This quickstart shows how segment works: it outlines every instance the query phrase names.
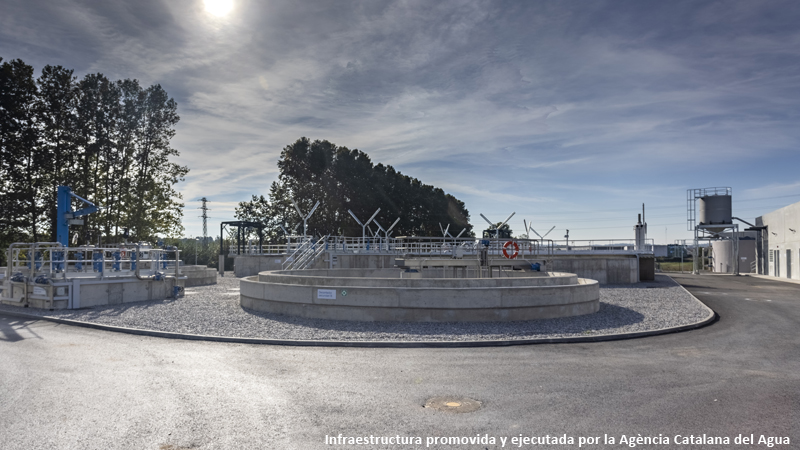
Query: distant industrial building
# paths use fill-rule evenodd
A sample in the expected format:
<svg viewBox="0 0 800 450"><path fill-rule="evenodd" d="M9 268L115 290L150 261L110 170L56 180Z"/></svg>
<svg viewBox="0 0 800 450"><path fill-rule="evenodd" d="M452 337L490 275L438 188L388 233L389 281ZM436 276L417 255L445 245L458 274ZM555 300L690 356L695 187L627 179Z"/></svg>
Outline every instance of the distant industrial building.
<svg viewBox="0 0 800 450"><path fill-rule="evenodd" d="M757 273L776 277L800 280L800 232L800 202L798 202L756 218L756 227L761 229L760 238L756 247L758 255Z"/></svg>
<svg viewBox="0 0 800 450"><path fill-rule="evenodd" d="M669 245L653 245L653 256L658 258L659 257L668 257L669 255Z"/></svg>
<svg viewBox="0 0 800 450"><path fill-rule="evenodd" d="M674 244L670 244L666 246L667 248L667 257L672 258L689 257L691 249L684 245Z"/></svg>

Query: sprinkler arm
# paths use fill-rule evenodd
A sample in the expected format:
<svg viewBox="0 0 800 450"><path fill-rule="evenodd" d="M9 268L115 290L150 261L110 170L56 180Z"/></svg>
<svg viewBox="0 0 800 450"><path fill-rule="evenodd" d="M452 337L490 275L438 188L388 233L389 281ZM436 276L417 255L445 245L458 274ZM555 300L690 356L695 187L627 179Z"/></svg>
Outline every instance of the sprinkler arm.
<svg viewBox="0 0 800 450"><path fill-rule="evenodd" d="M497 227L499 229L506 225L509 220L515 215L515 212L512 212L512 213L501 225Z"/></svg>
<svg viewBox="0 0 800 450"><path fill-rule="evenodd" d="M385 233L387 233L387 237L388 235L388 234L397 224L400 220L399 216L395 221L385 232Z"/></svg>
<svg viewBox="0 0 800 450"><path fill-rule="evenodd" d="M365 224L366 225L368 225L377 215L380 212L381 208L378 208L375 212Z"/></svg>
<svg viewBox="0 0 800 450"><path fill-rule="evenodd" d="M355 215L351 210L348 210L348 212L359 225L363 227L364 225Z"/></svg>
<svg viewBox="0 0 800 450"><path fill-rule="evenodd" d="M306 219L310 218L311 216L315 211L320 204L320 200L319 202L318 200L312 209L306 217Z"/></svg>
<svg viewBox="0 0 800 450"><path fill-rule="evenodd" d="M480 212L480 216L491 226L489 227L494 227L494 224L487 218L481 213Z"/></svg>

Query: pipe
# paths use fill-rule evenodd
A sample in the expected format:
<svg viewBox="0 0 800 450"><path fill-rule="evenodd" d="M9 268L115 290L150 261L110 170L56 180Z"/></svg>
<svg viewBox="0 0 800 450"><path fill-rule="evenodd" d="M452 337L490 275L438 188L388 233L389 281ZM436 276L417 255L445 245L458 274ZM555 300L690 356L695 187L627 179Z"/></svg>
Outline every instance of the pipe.
<svg viewBox="0 0 800 450"><path fill-rule="evenodd" d="M141 260L139 259L140 253L140 245L136 243L135 248L136 246L137 267L135 273L136 278L140 280L149 280L151 281L155 279L155 275L148 276L144 276L144 277L140 275L141 265ZM158 263L156 262L155 268L157 273L158 269ZM162 281L166 281L166 276L165 276ZM152 258L151 263L152 265Z"/></svg>
<svg viewBox="0 0 800 450"><path fill-rule="evenodd" d="M33 250L34 254L40 246L55 246L59 248L64 249L65 247L59 242L38 242L34 244ZM52 252L50 255L50 271L52 275ZM35 261L33 261L32 270L36 273L35 266ZM64 277L65 279L66 265L66 251L65 253L65 264Z"/></svg>
<svg viewBox="0 0 800 450"><path fill-rule="evenodd" d="M746 221L737 217L732 217L732 219L735 219L740 221L748 225L753 228L759 229L763 229L767 227L757 227Z"/></svg>

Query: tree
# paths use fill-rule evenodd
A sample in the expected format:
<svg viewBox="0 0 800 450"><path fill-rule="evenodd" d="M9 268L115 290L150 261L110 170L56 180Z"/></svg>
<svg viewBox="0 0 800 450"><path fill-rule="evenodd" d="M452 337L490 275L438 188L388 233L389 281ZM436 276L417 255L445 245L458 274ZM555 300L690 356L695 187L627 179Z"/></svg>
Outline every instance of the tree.
<svg viewBox="0 0 800 450"><path fill-rule="evenodd" d="M177 104L160 85L154 85L145 90L142 97L142 121L138 131L135 157L137 168L132 191L137 194L125 206L132 212L129 224L135 236L141 239L152 237L155 233L180 234L184 230L181 221L183 203L178 202L182 197L174 188L174 184L183 180L189 169L171 161L170 156L179 156L179 152L170 146L169 142L175 134L174 127L180 119L177 113ZM148 208L137 207L143 204Z"/></svg>
<svg viewBox="0 0 800 450"><path fill-rule="evenodd" d="M483 233L484 237L504 239L505 238L511 239L513 231L507 223L497 222Z"/></svg>
<svg viewBox="0 0 800 450"><path fill-rule="evenodd" d="M74 165L74 158L78 151L78 143L75 125L77 121L76 110L78 95L78 86L72 70L57 66L48 65L43 68L41 76L37 79L38 93L35 103L35 112L42 139L38 151L45 157L41 173L43 184L52 190L53 195L44 194L42 200L45 212L49 214L49 241L56 241L56 224L57 220L55 186L68 185L73 181L71 170Z"/></svg>
<svg viewBox="0 0 800 450"><path fill-rule="evenodd" d="M41 218L44 212L41 200L45 187L41 176L42 166L47 164L46 156L37 151L40 140L34 108L37 92L36 84L33 77L34 68L17 59L0 65L0 182L2 186L0 193L0 207L3 212L0 216L0 224L6 239L29 235L37 241L42 234Z"/></svg>
<svg viewBox="0 0 800 450"><path fill-rule="evenodd" d="M95 242L94 235L105 244L120 242L122 228L131 228L133 240L148 241L159 235L176 235L182 231L181 195L173 188L189 171L172 160L180 155L170 144L178 120L177 105L158 84L143 89L136 80L111 81L100 73L87 75L78 82L72 70L59 66L45 66L39 78L34 80L34 69L20 60L3 63L0 57L0 195L0 248L13 241L54 241L56 236L56 186L69 185L75 193L103 207L101 211L85 217L78 235L86 238L82 242Z"/></svg>
<svg viewBox="0 0 800 450"><path fill-rule="evenodd" d="M360 235L362 230L349 214L350 209L361 220L367 220L378 208L382 208L376 219L384 228L390 226L399 216L400 220L393 231L394 235L410 235L431 236L440 234L439 223L454 229L467 228L465 235L472 235L468 212L463 202L439 189L397 172L392 166L374 165L366 153L338 146L328 141L311 141L304 137L283 148L278 164L280 172L278 181L272 184L268 198L254 196L250 202L241 202L236 211L236 217L242 220L259 220L265 224L267 238L274 243L282 233L278 224L290 229L303 220L292 205L293 198L305 215L318 200L321 204L309 221L309 233L321 235L328 234L354 236Z"/></svg>

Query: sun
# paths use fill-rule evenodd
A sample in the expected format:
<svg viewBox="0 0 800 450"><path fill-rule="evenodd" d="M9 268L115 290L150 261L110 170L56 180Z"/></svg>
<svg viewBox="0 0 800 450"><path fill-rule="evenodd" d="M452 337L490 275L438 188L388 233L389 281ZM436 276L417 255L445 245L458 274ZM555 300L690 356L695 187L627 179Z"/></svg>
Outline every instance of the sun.
<svg viewBox="0 0 800 450"><path fill-rule="evenodd" d="M227 15L233 8L233 0L204 0L204 3L206 11L211 14L220 17Z"/></svg>

